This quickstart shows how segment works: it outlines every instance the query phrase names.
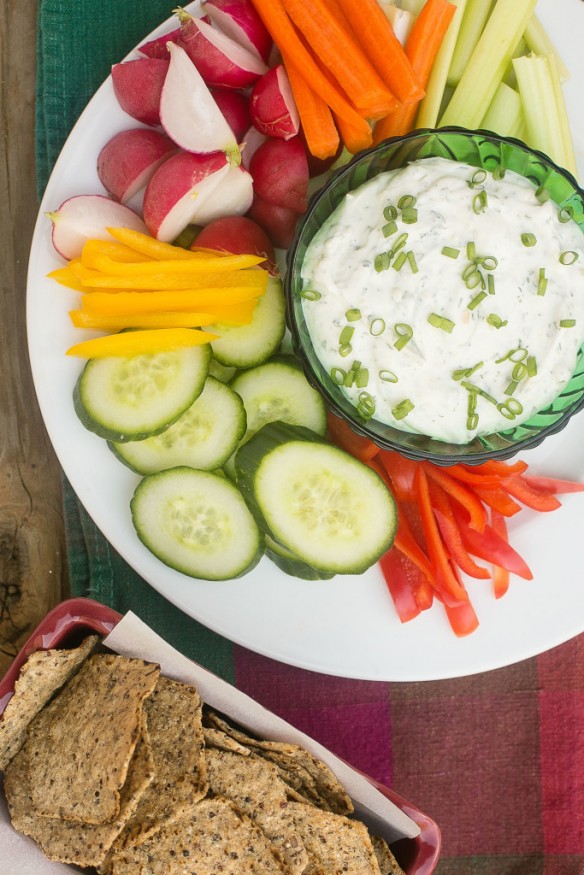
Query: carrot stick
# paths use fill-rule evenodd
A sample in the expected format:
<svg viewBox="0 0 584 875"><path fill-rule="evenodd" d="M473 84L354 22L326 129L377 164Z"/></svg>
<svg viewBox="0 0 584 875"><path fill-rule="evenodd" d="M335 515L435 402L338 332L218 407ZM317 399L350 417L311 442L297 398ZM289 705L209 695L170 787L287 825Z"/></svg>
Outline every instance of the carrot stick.
<svg viewBox="0 0 584 875"><path fill-rule="evenodd" d="M315 54L331 72L342 89L361 115L371 118L380 118L398 107L398 101L387 85L382 80L364 52L334 15L324 0L313 0L309 5L303 0L283 0L286 11L306 39Z"/></svg>
<svg viewBox="0 0 584 875"><path fill-rule="evenodd" d="M427 0L415 21L406 43L405 52L424 90L427 85L436 55L456 10L456 6L447 0ZM385 138L404 135L413 129L420 102L415 102L404 105L378 122L374 132L374 143L378 143Z"/></svg>
<svg viewBox="0 0 584 875"><path fill-rule="evenodd" d="M298 35L284 7L282 0L253 0L254 6L281 52L285 52L288 56L301 71L312 87L337 115L358 125L360 118L359 114L339 87L332 84L319 68L310 52L306 49Z"/></svg>
<svg viewBox="0 0 584 875"><path fill-rule="evenodd" d="M373 139L373 131L368 124L366 130L358 128L341 118L335 115L334 118L341 140L348 151L353 154L363 149L367 149L372 145Z"/></svg>
<svg viewBox="0 0 584 875"><path fill-rule="evenodd" d="M421 100L424 95L424 88L410 59L404 51L377 0L337 0L359 43L383 80L403 104Z"/></svg>
<svg viewBox="0 0 584 875"><path fill-rule="evenodd" d="M339 134L330 109L318 93L314 90L285 52L282 56L300 118L303 132L308 147L312 155L323 160L336 154L339 144Z"/></svg>

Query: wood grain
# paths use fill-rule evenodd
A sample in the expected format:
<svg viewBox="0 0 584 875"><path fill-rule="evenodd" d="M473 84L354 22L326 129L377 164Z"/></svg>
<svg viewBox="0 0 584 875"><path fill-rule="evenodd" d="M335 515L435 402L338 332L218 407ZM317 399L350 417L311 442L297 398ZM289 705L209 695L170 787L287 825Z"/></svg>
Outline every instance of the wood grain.
<svg viewBox="0 0 584 875"><path fill-rule="evenodd" d="M62 509L61 472L44 429L34 391L27 353L25 316L26 270L33 228L38 208L35 180L34 144L36 0L3 0L0 4L0 118L2 145L0 156L0 404L0 675L5 671L22 643L43 615L67 594Z"/></svg>

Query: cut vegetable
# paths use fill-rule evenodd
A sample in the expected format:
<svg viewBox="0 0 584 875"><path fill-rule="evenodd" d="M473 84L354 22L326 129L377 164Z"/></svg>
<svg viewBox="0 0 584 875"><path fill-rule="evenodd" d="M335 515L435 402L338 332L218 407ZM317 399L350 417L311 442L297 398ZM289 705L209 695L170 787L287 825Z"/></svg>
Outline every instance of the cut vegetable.
<svg viewBox="0 0 584 875"><path fill-rule="evenodd" d="M212 343L214 357L223 365L240 368L248 368L264 362L278 349L285 332L285 302L281 280L270 276L265 294L258 301L250 324L237 327L225 327L219 324L212 325L210 329L221 336Z"/></svg>
<svg viewBox="0 0 584 875"><path fill-rule="evenodd" d="M309 179L309 172L305 148L301 139L297 136L287 140L269 138L256 150L250 162L250 171L252 175L256 194L265 201L301 213L305 212L307 206Z"/></svg>
<svg viewBox="0 0 584 875"><path fill-rule="evenodd" d="M173 328L157 328L134 331L123 331L86 340L69 347L66 351L66 355L94 359L98 358L135 356L151 354L164 351L171 351L197 345L207 344L216 339L217 335L202 331L188 328L177 327Z"/></svg>
<svg viewBox="0 0 584 875"><path fill-rule="evenodd" d="M242 254L251 253L262 256L266 259L260 266L270 271L274 275L278 275L278 270L273 246L268 236L260 226L250 218L243 216L226 216L215 220L207 224L197 236L194 247L203 247L226 253Z"/></svg>
<svg viewBox="0 0 584 875"><path fill-rule="evenodd" d="M176 145L160 132L143 128L133 128L114 135L103 148L98 156L97 169L100 180L109 194L122 203L126 203L144 188L159 165L176 151Z"/></svg>
<svg viewBox="0 0 584 875"><path fill-rule="evenodd" d="M267 557L279 568L288 575L307 580L325 580L332 579L335 575L331 572L323 572L315 569L300 559L293 553L268 535L265 535L265 552Z"/></svg>
<svg viewBox="0 0 584 875"><path fill-rule="evenodd" d="M250 0L205 0L202 5L205 13L220 31L267 63L272 49L272 40L270 35Z"/></svg>
<svg viewBox="0 0 584 875"><path fill-rule="evenodd" d="M446 87L448 74L455 48L457 44L467 0L450 0L457 8L443 38L437 53L426 84L426 94L420 104L416 120L416 127L421 128L426 127L433 128L437 126Z"/></svg>
<svg viewBox="0 0 584 875"><path fill-rule="evenodd" d="M250 96L250 112L253 123L258 130L267 136L289 139L297 134L299 129L299 117L298 112L285 67L279 63L256 81Z"/></svg>
<svg viewBox="0 0 584 875"><path fill-rule="evenodd" d="M115 64L112 68L111 74L114 93L122 109L133 118L145 124L155 126L160 124L160 102L161 94L168 68L168 60L153 58L142 58Z"/></svg>
<svg viewBox="0 0 584 875"><path fill-rule="evenodd" d="M493 6L493 0L467 0L460 26L459 34L453 52L447 75L447 84L453 88L457 85L470 59L483 31Z"/></svg>
<svg viewBox="0 0 584 875"><path fill-rule="evenodd" d="M263 551L263 542L259 530L240 493L229 481L218 475L185 467L179 467L146 476L137 487L131 502L132 520L138 536L148 549L165 564L191 577L213 580L220 580L236 578L246 573L258 563Z"/></svg>
<svg viewBox="0 0 584 875"><path fill-rule="evenodd" d="M333 573L360 574L376 562L391 547L397 524L397 517L392 496L378 474L343 451L326 443L310 430L275 422L266 425L238 450L235 461L238 485L270 535L307 564L319 570Z"/></svg>
<svg viewBox="0 0 584 875"><path fill-rule="evenodd" d="M222 178L215 189L211 198L207 199L195 215L197 224L204 226L215 220L231 216L241 216L249 210L253 201L253 180L251 174L241 166L231 166L227 175Z"/></svg>
<svg viewBox="0 0 584 875"><path fill-rule="evenodd" d="M183 466L210 471L222 467L235 450L245 431L246 425L246 415L242 399L233 389L209 375L202 392L192 405L167 429L162 433L143 440L124 442L111 442L110 446L118 458L137 473L148 474L174 467Z"/></svg>
<svg viewBox="0 0 584 875"><path fill-rule="evenodd" d="M203 390L211 358L210 345L186 348L180 350L126 358L108 358L91 360L87 363L78 380L74 392L74 403L77 414L85 427L106 439L115 441L138 440L163 431L189 408Z"/></svg>
<svg viewBox="0 0 584 875"><path fill-rule="evenodd" d="M125 226L139 232L146 232L146 228L140 217L130 207L118 203L103 195L79 195L67 199L57 210L46 213L52 224L52 243L58 253L68 260L79 257L87 240L92 239L110 239L107 227L115 225Z"/></svg>

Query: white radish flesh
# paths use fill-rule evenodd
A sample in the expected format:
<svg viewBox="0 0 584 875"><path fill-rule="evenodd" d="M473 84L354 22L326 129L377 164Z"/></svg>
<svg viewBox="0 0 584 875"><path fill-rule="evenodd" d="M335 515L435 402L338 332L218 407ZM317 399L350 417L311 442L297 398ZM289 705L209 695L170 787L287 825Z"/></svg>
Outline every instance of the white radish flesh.
<svg viewBox="0 0 584 875"><path fill-rule="evenodd" d="M263 61L220 31L201 20L194 18L183 11L178 11L182 29L181 43L206 83L210 86L240 88L245 88L251 85L269 69Z"/></svg>
<svg viewBox="0 0 584 875"><path fill-rule="evenodd" d="M250 0L206 0L202 5L206 13L219 30L267 63L273 45L272 38Z"/></svg>
<svg viewBox="0 0 584 875"><path fill-rule="evenodd" d="M165 242L171 242L193 221L197 211L201 209L207 199L211 196L223 177L227 175L230 167L225 154L218 152L207 154L198 154L182 152L166 160L153 175L144 193L143 206L144 220L149 232L158 239Z"/></svg>
<svg viewBox="0 0 584 875"><path fill-rule="evenodd" d="M110 195L122 203L126 203L139 191L144 188L159 165L176 151L176 145L167 137L158 131L145 128L135 128L115 134L103 148L98 156L97 167L99 178Z"/></svg>
<svg viewBox="0 0 584 875"><path fill-rule="evenodd" d="M68 260L80 256L85 242L89 239L111 240L111 236L106 229L110 227L127 227L146 234L146 228L140 217L130 208L117 202L106 196L89 194L74 196L63 202L57 210L47 213L53 224L52 235L52 242L58 253Z"/></svg>
<svg viewBox="0 0 584 875"><path fill-rule="evenodd" d="M135 119L145 124L155 126L160 124L160 114L159 109L161 93L169 65L167 60L155 58L142 58L113 65L111 72L114 92L122 109Z"/></svg>
<svg viewBox="0 0 584 875"><path fill-rule="evenodd" d="M245 169L249 169L251 159L259 147L266 141L267 137L261 133L252 125L244 135L241 145L242 165Z"/></svg>
<svg viewBox="0 0 584 875"><path fill-rule="evenodd" d="M216 103L209 89L184 49L174 43L168 43L171 58L160 101L160 116L163 127L170 138L184 150L199 153L210 153L218 151L225 153L231 162L237 165L241 160L241 154L235 136Z"/></svg>
<svg viewBox="0 0 584 875"><path fill-rule="evenodd" d="M204 202L194 215L192 220L195 224L204 226L218 218L229 216L242 215L248 211L253 201L253 181L251 175L241 167L231 167L228 174L222 178L211 197Z"/></svg>
<svg viewBox="0 0 584 875"><path fill-rule="evenodd" d="M267 136L289 139L297 134L300 126L299 115L286 71L283 65L279 64L270 70L256 82L251 93L249 106L253 124L259 131Z"/></svg>

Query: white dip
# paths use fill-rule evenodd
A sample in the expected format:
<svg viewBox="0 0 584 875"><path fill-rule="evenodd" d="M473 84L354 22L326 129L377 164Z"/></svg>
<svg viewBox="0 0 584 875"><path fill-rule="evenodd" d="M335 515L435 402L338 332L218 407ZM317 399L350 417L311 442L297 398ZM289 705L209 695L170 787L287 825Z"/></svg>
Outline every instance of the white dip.
<svg viewBox="0 0 584 875"><path fill-rule="evenodd" d="M550 202L539 203L532 183L508 170L502 180L475 168L442 158L429 158L380 175L348 194L308 247L303 267L303 310L315 351L324 367L363 414L401 429L456 443L517 425L551 402L570 380L584 336L584 238L577 224ZM409 210L393 210L407 194L415 197L414 214Z"/></svg>

